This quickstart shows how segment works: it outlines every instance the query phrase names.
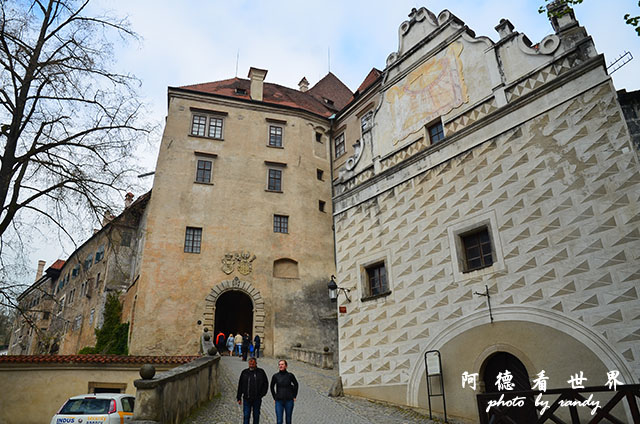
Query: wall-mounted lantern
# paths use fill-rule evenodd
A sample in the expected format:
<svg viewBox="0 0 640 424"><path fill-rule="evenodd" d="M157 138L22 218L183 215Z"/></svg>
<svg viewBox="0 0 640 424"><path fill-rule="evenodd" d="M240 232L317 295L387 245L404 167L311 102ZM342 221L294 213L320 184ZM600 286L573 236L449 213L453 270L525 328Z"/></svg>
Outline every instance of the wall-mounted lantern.
<svg viewBox="0 0 640 424"><path fill-rule="evenodd" d="M351 289L339 287L338 286L335 281L335 276L331 274L331 278L329 284L328 282L329 296L331 302L336 302L338 296L341 291L343 292L348 302L352 302L348 295Z"/></svg>

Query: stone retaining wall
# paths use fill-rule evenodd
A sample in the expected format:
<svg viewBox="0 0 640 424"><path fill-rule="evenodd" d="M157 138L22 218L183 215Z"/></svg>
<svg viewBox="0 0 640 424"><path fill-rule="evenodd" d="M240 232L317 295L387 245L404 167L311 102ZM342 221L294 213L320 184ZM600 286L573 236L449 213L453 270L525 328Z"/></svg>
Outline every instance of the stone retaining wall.
<svg viewBox="0 0 640 424"><path fill-rule="evenodd" d="M133 424L151 424L155 423L170 424L177 424L183 421L195 408L212 399L218 390L218 368L220 359L219 355L203 357L160 374L151 379L140 379L133 381L136 389L136 403Z"/></svg>
<svg viewBox="0 0 640 424"><path fill-rule="evenodd" d="M306 349L299 347L292 347L292 359L311 364L318 367L325 369L333 369L333 352L328 352L318 351Z"/></svg>

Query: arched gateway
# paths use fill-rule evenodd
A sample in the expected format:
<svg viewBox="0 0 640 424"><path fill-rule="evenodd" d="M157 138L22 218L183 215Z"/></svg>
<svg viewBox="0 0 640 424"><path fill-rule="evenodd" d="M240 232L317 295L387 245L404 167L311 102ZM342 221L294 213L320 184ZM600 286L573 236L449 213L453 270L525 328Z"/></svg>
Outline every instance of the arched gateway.
<svg viewBox="0 0 640 424"><path fill-rule="evenodd" d="M216 285L207 296L205 300L204 326L214 331L223 331L226 335L230 332L246 331L250 333L252 338L257 334L264 341L264 332L265 314L264 301L259 291L248 282L235 278L231 280L225 280ZM239 314L234 321L232 314ZM242 316L250 313L251 317Z"/></svg>

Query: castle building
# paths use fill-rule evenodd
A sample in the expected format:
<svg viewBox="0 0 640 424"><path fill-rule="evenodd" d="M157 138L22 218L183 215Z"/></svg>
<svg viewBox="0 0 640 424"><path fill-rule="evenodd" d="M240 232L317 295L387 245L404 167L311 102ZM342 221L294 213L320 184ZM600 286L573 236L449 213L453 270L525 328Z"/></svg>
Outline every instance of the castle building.
<svg viewBox="0 0 640 424"><path fill-rule="evenodd" d="M567 388L572 375L585 375L589 386L603 386L613 370L623 384L635 383L640 376L640 304L636 287L640 279L640 177L637 93L616 93L602 57L570 8L551 4L553 33L534 44L504 18L496 27L499 40L477 35L447 9L436 16L425 8L415 9L399 27L399 50L389 55L384 70L372 69L354 94L331 73L311 88L304 77L297 90L264 81L268 71L251 67L247 78L168 88L168 114L160 148L152 192L141 197L68 258L54 284L57 313L67 325L59 350L72 354L91 342L90 313L95 317L104 301L83 300L82 311L70 308L69 298L104 298L105 288L122 293L123 320L130 323L129 352L138 355L197 355L201 332L260 335L267 355L290 356L291 346L337 351L341 380L346 393L445 413L462 421L476 422L482 413L477 394L500 392L496 384L509 370L509 388L529 391L544 370L550 388ZM531 404L507 411L515 422L529 422L536 413ZM429 398L427 370L443 384L445 397ZM326 286L333 274L339 288L337 305L330 304ZM123 266L117 272L97 259L101 250ZM129 250L121 250L125 232L131 235ZM568 408L556 413L566 419ZM613 412L626 414L620 405Z"/></svg>
<svg viewBox="0 0 640 424"><path fill-rule="evenodd" d="M205 328L213 333L258 335L263 340L262 349L267 354L286 355L295 343L311 349L337 348L336 317L326 292L327 282L334 271L331 195L330 118L352 98L352 92L330 73L309 90L306 78L301 81L299 90L264 82L267 71L251 67L247 78L168 88L169 110L161 143L148 213L139 277L129 290L124 314L129 314L131 325L130 352L136 354L195 354L199 352L199 336Z"/></svg>
<svg viewBox="0 0 640 424"><path fill-rule="evenodd" d="M428 409L426 370L442 376L448 416L478 422L477 393L498 391L497 383L507 370L514 390L529 390L542 370L549 379L547 388L568 388L571 375L583 373L591 386L604 386L609 371L618 371L621 382L636 383L640 374L640 305L638 297L640 237L639 226L640 165L617 96L603 59L570 8L551 19L554 33L534 44L505 19L497 27L499 41L476 35L447 9L437 16L421 7L399 26L399 50L389 55L384 71L373 70L351 103L336 116L334 124L334 211L338 286L350 291L339 299L340 372L346 393ZM533 404L509 411L515 422L532 422ZM431 406L439 415L445 411L442 397L432 397ZM558 416L569 416L568 408L559 408Z"/></svg>

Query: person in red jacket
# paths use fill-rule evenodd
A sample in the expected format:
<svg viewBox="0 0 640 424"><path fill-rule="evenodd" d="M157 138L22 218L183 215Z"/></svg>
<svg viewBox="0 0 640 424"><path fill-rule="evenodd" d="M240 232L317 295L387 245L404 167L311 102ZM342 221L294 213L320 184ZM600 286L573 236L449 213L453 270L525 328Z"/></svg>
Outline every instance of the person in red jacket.
<svg viewBox="0 0 640 424"><path fill-rule="evenodd" d="M226 341L224 333L220 332L219 332L215 340L215 345L218 350L219 354L222 355L225 350L225 345Z"/></svg>

